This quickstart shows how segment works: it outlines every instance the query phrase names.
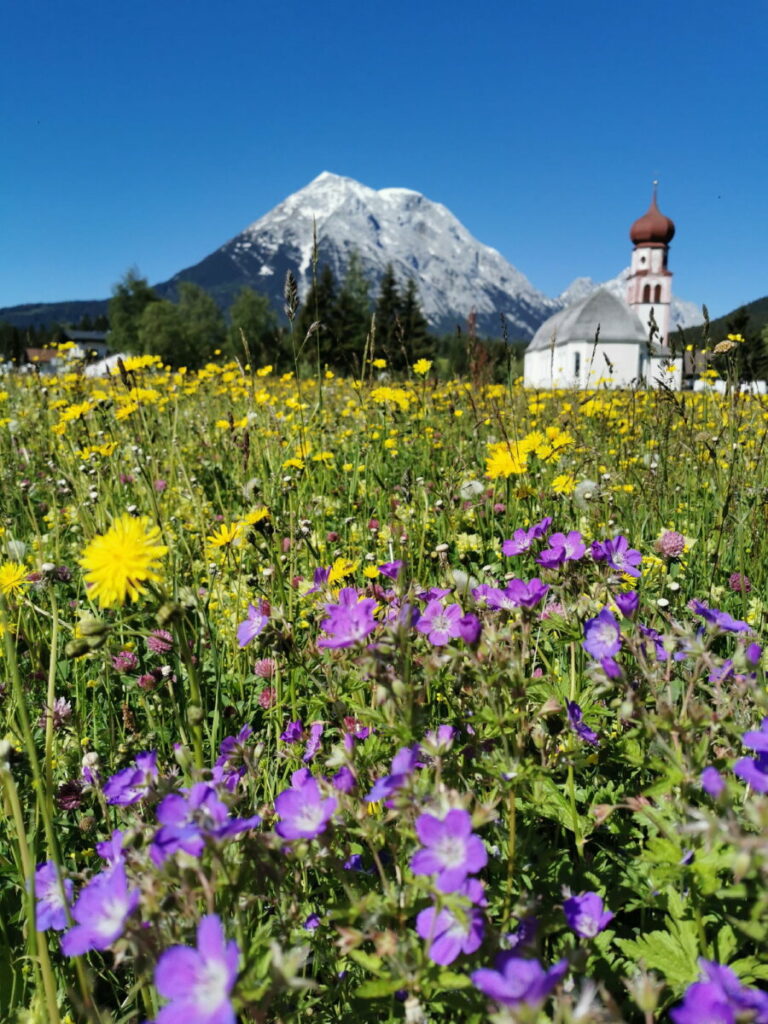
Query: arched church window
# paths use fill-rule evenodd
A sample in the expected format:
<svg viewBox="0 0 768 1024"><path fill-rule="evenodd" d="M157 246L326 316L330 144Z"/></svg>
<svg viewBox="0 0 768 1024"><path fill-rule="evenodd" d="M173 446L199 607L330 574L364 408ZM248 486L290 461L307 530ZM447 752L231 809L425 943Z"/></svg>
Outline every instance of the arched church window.
<svg viewBox="0 0 768 1024"><path fill-rule="evenodd" d="M654 302L658 303L661 302L661 285L659 284L655 285L654 297Z"/></svg>
<svg viewBox="0 0 768 1024"><path fill-rule="evenodd" d="M643 291L643 302L648 304L651 300L651 288L650 284L645 284Z"/></svg>

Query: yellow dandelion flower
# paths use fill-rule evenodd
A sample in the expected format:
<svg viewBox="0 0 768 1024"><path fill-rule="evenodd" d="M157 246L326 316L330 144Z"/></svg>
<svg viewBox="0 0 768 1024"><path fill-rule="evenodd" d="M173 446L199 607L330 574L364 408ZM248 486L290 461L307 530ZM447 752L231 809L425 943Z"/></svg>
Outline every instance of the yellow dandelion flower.
<svg viewBox="0 0 768 1024"><path fill-rule="evenodd" d="M384 369L387 367L387 363L386 359L381 358L377 358L372 361L372 366L377 369Z"/></svg>
<svg viewBox="0 0 768 1024"><path fill-rule="evenodd" d="M425 358L421 358L414 363L412 368L415 373L420 376L424 376L428 373L432 366L432 361Z"/></svg>
<svg viewBox="0 0 768 1024"><path fill-rule="evenodd" d="M330 586L342 579L353 574L358 566L358 562L343 558L337 558L330 568L328 579L328 583Z"/></svg>
<svg viewBox="0 0 768 1024"><path fill-rule="evenodd" d="M93 539L87 546L78 564L87 571L84 576L90 597L97 601L101 609L125 602L127 597L135 601L147 590L142 584L146 582L157 582L161 580L159 561L169 548L159 542L161 538L159 527L151 524L147 517L135 518L125 513L114 522L106 533Z"/></svg>
<svg viewBox="0 0 768 1024"><path fill-rule="evenodd" d="M502 443L490 445L486 462L486 475L491 479L502 477L506 478L512 475L520 475L526 471L526 455L515 442L502 442Z"/></svg>
<svg viewBox="0 0 768 1024"><path fill-rule="evenodd" d="M269 510L265 507L260 507L246 514L243 518L242 523L249 526L254 525L263 520L269 517Z"/></svg>
<svg viewBox="0 0 768 1024"><path fill-rule="evenodd" d="M231 524L223 524L210 535L206 538L208 545L214 548L221 548L231 545L239 536L241 529L241 524L237 523Z"/></svg>
<svg viewBox="0 0 768 1024"><path fill-rule="evenodd" d="M552 489L554 493L567 495L572 494L576 487L576 481L573 474L567 473L556 476L552 482Z"/></svg>
<svg viewBox="0 0 768 1024"><path fill-rule="evenodd" d="M17 562L6 562L0 568L0 592L5 596L11 595L20 591L25 584L28 573L28 569L22 564Z"/></svg>

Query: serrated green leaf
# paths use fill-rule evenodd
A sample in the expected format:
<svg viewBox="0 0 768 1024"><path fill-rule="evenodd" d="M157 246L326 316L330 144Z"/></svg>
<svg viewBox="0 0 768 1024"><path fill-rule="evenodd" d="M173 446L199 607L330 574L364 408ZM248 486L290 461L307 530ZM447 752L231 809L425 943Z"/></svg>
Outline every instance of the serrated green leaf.
<svg viewBox="0 0 768 1024"><path fill-rule="evenodd" d="M636 940L616 939L616 943L625 955L635 961L642 961L646 968L659 971L678 993L699 976L697 961L698 951L694 928L690 922L681 922L688 927L678 928L674 935L667 931L653 931Z"/></svg>

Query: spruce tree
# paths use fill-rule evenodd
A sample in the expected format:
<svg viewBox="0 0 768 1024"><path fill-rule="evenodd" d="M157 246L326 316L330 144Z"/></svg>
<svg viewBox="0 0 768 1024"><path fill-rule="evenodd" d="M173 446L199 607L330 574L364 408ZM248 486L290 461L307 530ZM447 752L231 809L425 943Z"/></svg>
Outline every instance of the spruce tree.
<svg viewBox="0 0 768 1024"><path fill-rule="evenodd" d="M337 344L335 364L342 372L362 373L362 361L367 335L370 329L371 315L369 292L369 285L363 273L359 253L354 249L351 255L343 284L337 296L333 318L337 336Z"/></svg>
<svg viewBox="0 0 768 1024"><path fill-rule="evenodd" d="M330 266L324 264L318 277L313 281L297 319L296 342L300 350L302 360L315 368L334 363L337 340L337 332L335 320L336 300L336 282ZM312 324L318 324L311 336L307 339Z"/></svg>
<svg viewBox="0 0 768 1024"><path fill-rule="evenodd" d="M410 277L407 282L401 305L400 320L402 328L404 345L410 364L421 358L433 358L435 345L434 339L430 336L428 323L421 310L416 283Z"/></svg>
<svg viewBox="0 0 768 1024"><path fill-rule="evenodd" d="M376 310L375 355L383 355L387 360L389 366L394 369L400 367L403 362L401 340L402 334L400 322L401 302L393 267L391 263L386 266L384 274L380 282Z"/></svg>

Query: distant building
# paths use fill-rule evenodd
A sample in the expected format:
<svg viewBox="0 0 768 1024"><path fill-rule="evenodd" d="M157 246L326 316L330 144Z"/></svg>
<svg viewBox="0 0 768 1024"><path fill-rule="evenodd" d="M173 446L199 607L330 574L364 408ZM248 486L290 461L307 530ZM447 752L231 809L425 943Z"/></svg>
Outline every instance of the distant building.
<svg viewBox="0 0 768 1024"><path fill-rule="evenodd" d="M62 336L60 340L74 342L76 347L71 350L72 356L90 361L103 359L109 353L108 336L108 331L86 330L80 330L65 328L62 332Z"/></svg>
<svg viewBox="0 0 768 1024"><path fill-rule="evenodd" d="M526 387L546 388L559 387L593 388L600 386L623 387L656 385L659 380L671 388L680 388L682 379L682 357L674 357L668 345L672 275L667 266L668 249L675 232L674 223L658 210L655 185L649 210L631 226L630 238L634 245L625 301L600 288L581 301L560 311L542 324L527 347L524 357L524 382Z"/></svg>

